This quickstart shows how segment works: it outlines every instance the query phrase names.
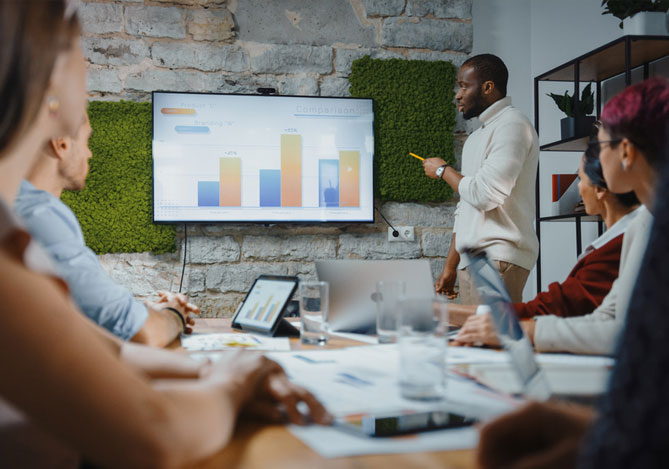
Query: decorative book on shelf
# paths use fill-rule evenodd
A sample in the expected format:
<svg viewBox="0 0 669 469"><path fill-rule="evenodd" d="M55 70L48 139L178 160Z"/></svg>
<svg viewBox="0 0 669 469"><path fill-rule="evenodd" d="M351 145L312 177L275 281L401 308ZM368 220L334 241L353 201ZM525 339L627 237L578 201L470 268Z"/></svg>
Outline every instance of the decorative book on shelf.
<svg viewBox="0 0 669 469"><path fill-rule="evenodd" d="M580 200L580 195L578 189L578 174L552 174L552 215L554 216L574 213L574 209Z"/></svg>

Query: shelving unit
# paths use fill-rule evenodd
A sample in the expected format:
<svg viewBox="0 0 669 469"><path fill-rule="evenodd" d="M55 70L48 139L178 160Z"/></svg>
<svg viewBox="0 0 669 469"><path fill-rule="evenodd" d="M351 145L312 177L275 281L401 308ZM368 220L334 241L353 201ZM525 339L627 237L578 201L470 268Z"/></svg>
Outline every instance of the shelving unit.
<svg viewBox="0 0 669 469"><path fill-rule="evenodd" d="M633 70L643 67L643 78L649 78L649 64L669 56L669 36L631 36L627 35L615 40L552 69L534 78L534 107L535 129L539 135L539 87L541 82L569 82L574 84L574 108L577 108L581 82L596 83L596 114L598 118L602 107L601 98L601 83L611 78L625 74L625 87L631 84ZM581 251L581 222L586 221L598 221L599 232L602 233L602 222L600 217L592 217L582 213L542 217L540 211L540 174L538 166L536 184L536 232L540 244L537 265L537 291L541 291L541 225L545 222L575 222L577 256ZM560 140L539 146L541 151L572 152L583 151L587 148L588 136ZM578 121L574 126L578 129ZM580 116L576 116L577 122Z"/></svg>

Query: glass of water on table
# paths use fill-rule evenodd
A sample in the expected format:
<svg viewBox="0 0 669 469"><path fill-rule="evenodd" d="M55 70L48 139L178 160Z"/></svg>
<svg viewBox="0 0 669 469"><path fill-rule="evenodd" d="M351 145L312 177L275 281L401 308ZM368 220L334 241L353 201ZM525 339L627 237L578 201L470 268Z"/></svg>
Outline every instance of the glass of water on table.
<svg viewBox="0 0 669 469"><path fill-rule="evenodd" d="M322 281L308 281L299 283L299 300L301 324L301 342L305 344L319 345L323 345L327 344L328 338L328 317L329 283Z"/></svg>
<svg viewBox="0 0 669 469"><path fill-rule="evenodd" d="M408 297L399 300L399 354L400 358L399 373L400 388L402 397L409 399L426 400L440 400L445 396L446 376L446 354L448 326L448 307L446 298L436 297Z"/></svg>

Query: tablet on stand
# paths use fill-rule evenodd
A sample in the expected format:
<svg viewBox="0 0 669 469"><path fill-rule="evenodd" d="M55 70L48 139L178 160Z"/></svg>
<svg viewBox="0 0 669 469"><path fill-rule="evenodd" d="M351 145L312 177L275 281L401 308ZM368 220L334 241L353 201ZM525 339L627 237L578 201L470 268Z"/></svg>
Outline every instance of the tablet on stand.
<svg viewBox="0 0 669 469"><path fill-rule="evenodd" d="M299 281L297 277L287 276L261 275L254 282L241 305L237 310L232 320L232 327L248 332L257 333L278 337L299 337L299 330L284 319L288 305L297 288Z"/></svg>

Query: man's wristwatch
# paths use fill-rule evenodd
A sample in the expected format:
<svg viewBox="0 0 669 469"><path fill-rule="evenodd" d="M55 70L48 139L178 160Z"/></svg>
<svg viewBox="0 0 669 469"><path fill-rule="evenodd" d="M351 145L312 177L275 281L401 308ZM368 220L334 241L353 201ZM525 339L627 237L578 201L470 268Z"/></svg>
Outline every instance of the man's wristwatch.
<svg viewBox="0 0 669 469"><path fill-rule="evenodd" d="M447 164L444 165L436 169L435 174L437 178L441 179L445 170L448 166Z"/></svg>

